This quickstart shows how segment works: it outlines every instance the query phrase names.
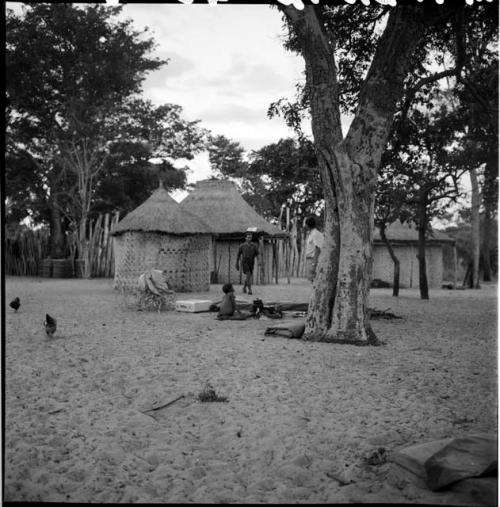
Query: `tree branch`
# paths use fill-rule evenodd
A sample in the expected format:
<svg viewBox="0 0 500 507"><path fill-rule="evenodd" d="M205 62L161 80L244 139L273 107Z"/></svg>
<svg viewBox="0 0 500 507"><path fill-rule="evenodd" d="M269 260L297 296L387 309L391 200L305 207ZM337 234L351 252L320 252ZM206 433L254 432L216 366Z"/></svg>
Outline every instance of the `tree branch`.
<svg viewBox="0 0 500 507"><path fill-rule="evenodd" d="M417 92L424 86L437 81L445 77L450 77L455 76L459 81L466 59L464 25L464 17L463 6L456 14L454 23L455 31L455 58L456 62L454 68L435 73L421 79L414 85L405 92L405 99L402 107L401 108L401 115L400 122L404 121L407 115L411 104Z"/></svg>

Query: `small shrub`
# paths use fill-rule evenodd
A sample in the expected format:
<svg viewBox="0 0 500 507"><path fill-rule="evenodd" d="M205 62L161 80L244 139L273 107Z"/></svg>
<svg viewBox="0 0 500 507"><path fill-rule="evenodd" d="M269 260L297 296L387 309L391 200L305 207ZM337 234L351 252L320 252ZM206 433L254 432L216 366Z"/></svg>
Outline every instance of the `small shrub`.
<svg viewBox="0 0 500 507"><path fill-rule="evenodd" d="M126 308L130 310L141 311L155 311L159 312L164 311L173 311L175 308L175 293L158 295L149 291L143 291L139 290L131 291L126 291L122 290L122 296L124 300Z"/></svg>
<svg viewBox="0 0 500 507"><path fill-rule="evenodd" d="M203 389L198 395L198 399L202 402L227 402L228 398L224 396L219 396L215 391L213 387L208 383L207 383Z"/></svg>
<svg viewBox="0 0 500 507"><path fill-rule="evenodd" d="M142 291L138 293L137 300L137 306L139 311L170 311L174 309L175 305L175 295L172 294L158 295L149 291Z"/></svg>
<svg viewBox="0 0 500 507"><path fill-rule="evenodd" d="M370 453L369 455L365 456L364 461L366 465L375 466L385 464L388 460L388 455L386 449L380 446L378 449Z"/></svg>

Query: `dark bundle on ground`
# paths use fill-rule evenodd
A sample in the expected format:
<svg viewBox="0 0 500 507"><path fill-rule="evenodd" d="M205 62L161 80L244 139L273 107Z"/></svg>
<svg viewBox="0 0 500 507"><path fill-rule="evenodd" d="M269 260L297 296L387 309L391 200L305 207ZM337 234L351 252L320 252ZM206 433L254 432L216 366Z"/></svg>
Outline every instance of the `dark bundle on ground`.
<svg viewBox="0 0 500 507"><path fill-rule="evenodd" d="M370 318L375 319L402 319L402 317L395 315L396 314L387 311L391 308L389 308L385 310L381 310L373 309L369 309L370 314Z"/></svg>
<svg viewBox="0 0 500 507"><path fill-rule="evenodd" d="M373 279L370 285L371 288L390 288L391 286L391 284L380 279Z"/></svg>
<svg viewBox="0 0 500 507"><path fill-rule="evenodd" d="M223 396L219 396L215 391L213 387L208 383L207 383L204 388L199 394L198 397L199 401L204 402L226 402L228 401L227 397Z"/></svg>

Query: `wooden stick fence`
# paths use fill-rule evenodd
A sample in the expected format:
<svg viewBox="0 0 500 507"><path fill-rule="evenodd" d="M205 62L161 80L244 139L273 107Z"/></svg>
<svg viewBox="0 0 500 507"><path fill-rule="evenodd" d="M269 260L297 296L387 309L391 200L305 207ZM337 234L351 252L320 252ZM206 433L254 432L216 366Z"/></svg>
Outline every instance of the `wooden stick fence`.
<svg viewBox="0 0 500 507"><path fill-rule="evenodd" d="M289 284L291 277L305 277L305 240L307 234L303 225L299 231L297 220L297 216L291 217L288 206L286 208L286 221L285 230L290 233L290 237L280 242L277 246L277 256L280 260L278 264L278 274L279 278L286 278ZM282 214L285 207L286 206L282 206ZM279 217L281 222L282 216Z"/></svg>
<svg viewBox="0 0 500 507"><path fill-rule="evenodd" d="M48 230L24 230L5 238L5 274L17 276L37 276L43 258L47 257L50 249Z"/></svg>
<svg viewBox="0 0 500 507"><path fill-rule="evenodd" d="M43 269L43 264L50 256L49 230L45 229L38 230L23 230L5 238L5 274L16 276L41 276ZM87 226L92 277L114 277L114 266L113 243L110 233L112 226L119 221L119 213L113 214L100 215L94 220L88 222ZM73 235L68 235L66 243L66 257L75 263L74 275L81 278L83 271L83 261L75 259L77 252L76 243Z"/></svg>
<svg viewBox="0 0 500 507"><path fill-rule="evenodd" d="M117 212L112 217L109 213L99 215L94 221L89 221L87 228L87 237L89 249L90 269L90 273L91 277L114 277L114 266L113 243L110 233L111 228L119 221L119 213ZM77 259L78 269L83 270L82 261Z"/></svg>

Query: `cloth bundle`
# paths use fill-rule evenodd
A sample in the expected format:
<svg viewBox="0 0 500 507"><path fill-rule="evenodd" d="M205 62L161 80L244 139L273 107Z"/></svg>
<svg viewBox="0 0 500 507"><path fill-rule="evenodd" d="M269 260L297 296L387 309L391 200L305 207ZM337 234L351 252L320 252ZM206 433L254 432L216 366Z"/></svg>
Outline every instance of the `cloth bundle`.
<svg viewBox="0 0 500 507"><path fill-rule="evenodd" d="M174 292L170 287L168 283L165 271L153 269L145 272L140 275L138 279L138 284L139 290L144 292L148 291L160 296L167 294L173 294Z"/></svg>
<svg viewBox="0 0 500 507"><path fill-rule="evenodd" d="M282 336L290 338L301 338L304 333L305 329L305 322L291 322L289 323L284 323L275 326L269 327L265 330L264 335L268 336L271 335L278 336Z"/></svg>

